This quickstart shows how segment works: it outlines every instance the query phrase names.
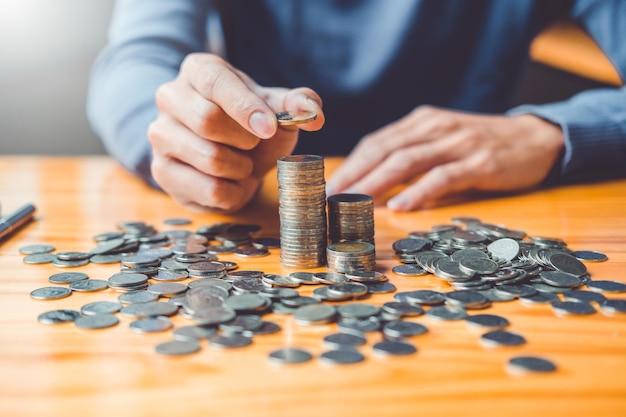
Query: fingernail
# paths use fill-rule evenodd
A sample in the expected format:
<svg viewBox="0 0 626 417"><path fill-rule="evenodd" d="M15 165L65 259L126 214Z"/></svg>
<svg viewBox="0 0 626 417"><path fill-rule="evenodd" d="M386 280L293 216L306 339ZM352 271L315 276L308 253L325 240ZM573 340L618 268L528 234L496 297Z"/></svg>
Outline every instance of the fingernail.
<svg viewBox="0 0 626 417"><path fill-rule="evenodd" d="M387 202L387 206L390 210L399 211L407 211L409 208L409 204L410 204L409 200L405 197L401 195L399 195L392 198Z"/></svg>
<svg viewBox="0 0 626 417"><path fill-rule="evenodd" d="M250 117L249 124L251 128L257 136L263 139L267 139L272 137L275 133L276 129L276 121L274 117L262 112L254 112Z"/></svg>
<svg viewBox="0 0 626 417"><path fill-rule="evenodd" d="M314 100L308 97L306 99L307 104L311 106L312 106L311 110L315 109L315 110L319 108L319 107L318 103Z"/></svg>

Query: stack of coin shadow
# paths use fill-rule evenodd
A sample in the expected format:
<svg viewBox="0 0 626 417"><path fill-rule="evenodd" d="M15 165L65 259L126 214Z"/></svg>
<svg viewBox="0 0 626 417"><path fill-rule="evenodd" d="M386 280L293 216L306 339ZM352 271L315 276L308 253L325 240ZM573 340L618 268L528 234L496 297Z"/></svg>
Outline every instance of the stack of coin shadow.
<svg viewBox="0 0 626 417"><path fill-rule="evenodd" d="M286 266L312 268L325 265L326 258L327 232L326 202L324 168L324 160L321 156L313 155L292 155L278 159L277 164L280 229L280 263Z"/></svg>
<svg viewBox="0 0 626 417"><path fill-rule="evenodd" d="M344 193L332 195L328 197L329 240L331 244L339 242L352 241L366 242L374 244L374 210L373 197L365 194L357 194Z"/></svg>

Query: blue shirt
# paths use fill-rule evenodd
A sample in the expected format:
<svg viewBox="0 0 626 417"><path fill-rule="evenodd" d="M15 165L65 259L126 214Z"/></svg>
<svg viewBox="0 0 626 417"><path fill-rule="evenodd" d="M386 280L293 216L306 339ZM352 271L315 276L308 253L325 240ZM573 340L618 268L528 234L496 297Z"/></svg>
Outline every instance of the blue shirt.
<svg viewBox="0 0 626 417"><path fill-rule="evenodd" d="M552 173L558 182L626 176L626 87L585 91L564 102L509 108L531 40L552 20L566 15L586 30L606 53L623 78L626 73L626 0L582 0L567 2L539 0L288 0L159 0L118 0L110 29L109 42L94 65L88 101L88 117L109 152L128 169L149 180L150 147L146 129L157 113L154 95L158 86L176 77L183 58L191 52L216 52L264 86L311 87L323 98L326 123L320 132L302 134L295 152L345 156L364 135L406 115L421 104L482 113L534 114L560 125L565 135L565 154Z"/></svg>

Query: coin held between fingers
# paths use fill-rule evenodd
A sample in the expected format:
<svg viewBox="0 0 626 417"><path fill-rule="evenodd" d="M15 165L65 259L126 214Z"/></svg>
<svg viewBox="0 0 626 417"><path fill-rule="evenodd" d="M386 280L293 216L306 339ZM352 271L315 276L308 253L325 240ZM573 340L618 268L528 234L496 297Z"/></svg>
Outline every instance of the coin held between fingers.
<svg viewBox="0 0 626 417"><path fill-rule="evenodd" d="M276 117L279 125L285 126L288 125L294 125L308 123L317 119L317 113L310 111L300 111L294 112L286 111L276 112Z"/></svg>

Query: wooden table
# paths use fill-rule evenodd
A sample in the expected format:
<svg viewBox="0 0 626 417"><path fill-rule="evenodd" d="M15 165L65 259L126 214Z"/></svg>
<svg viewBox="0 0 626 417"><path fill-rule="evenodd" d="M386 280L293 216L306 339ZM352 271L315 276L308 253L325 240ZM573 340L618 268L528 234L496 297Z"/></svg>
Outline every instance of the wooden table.
<svg viewBox="0 0 626 417"><path fill-rule="evenodd" d="M17 249L31 243L50 243L60 251L92 249L94 234L115 230L117 221L142 220L162 231L173 227L162 224L165 218L188 217L194 221L189 230L224 220L262 224L264 234L276 236L278 227L275 179L270 174L263 191L251 207L234 216L189 213L166 196L143 185L105 157L61 158L25 157L0 157L0 199L4 215L30 201L38 207L37 220L0 245L0 416L7 416L269 416L524 416L626 416L626 315L610 317L600 313L585 317L557 317L548 306L526 306L518 301L494 304L487 312L506 316L512 324L509 328L524 335L529 342L522 347L487 349L479 344L479 334L469 330L464 322L436 323L422 316L415 320L428 325L430 332L413 340L420 350L411 357L384 359L372 355L371 345L381 337L369 334L364 363L348 366L327 366L316 360L296 366L276 366L268 361L268 352L287 345L305 347L318 356L323 350L322 337L336 330L336 325L303 326L294 323L291 316L266 315L284 328L279 334L255 337L252 347L220 351L205 344L198 354L174 358L155 354L155 344L171 339L171 332L139 336L129 329L130 318L121 317L119 326L101 331L84 331L71 324L50 326L37 323L38 313L59 308L76 308L95 300L115 300L118 294L110 291L87 294L79 293L58 301L37 301L28 297L31 290L48 285L47 276L62 270L51 265L25 265ZM476 216L484 221L524 230L530 235L561 237L574 249L592 249L607 253L608 262L587 265L594 279L626 280L626 180L537 191L529 194L471 202L414 213L391 213L381 206L375 212L378 264L400 291L419 289L451 290L437 277L403 278L389 271L396 264L390 244L410 231L430 229L433 225L449 223L453 216ZM559 371L544 375L511 376L504 368L510 356L534 354L554 360ZM229 254L222 259L237 260L244 269L261 269L269 273L287 273L294 270L280 266L276 249L270 256L248 261ZM105 280L119 269L116 265L90 265L76 269ZM379 305L391 299L393 294L375 295L368 301ZM175 325L191 324L191 320L175 316ZM300 288L307 295L313 288ZM327 162L331 169L338 161Z"/></svg>

